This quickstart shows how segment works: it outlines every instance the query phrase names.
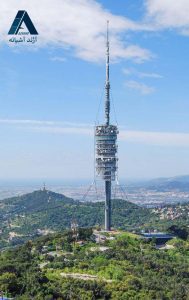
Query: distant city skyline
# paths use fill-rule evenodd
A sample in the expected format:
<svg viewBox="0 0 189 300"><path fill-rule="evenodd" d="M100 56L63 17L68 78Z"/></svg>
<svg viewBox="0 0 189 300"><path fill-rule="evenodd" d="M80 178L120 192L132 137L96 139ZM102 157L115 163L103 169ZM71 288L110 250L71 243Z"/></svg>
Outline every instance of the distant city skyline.
<svg viewBox="0 0 189 300"><path fill-rule="evenodd" d="M140 179L175 176L189 174L189 87L188 83L189 73L189 2L184 0L174 3L170 0L129 0L120 2L100 0L54 0L30 1L22 0L18 1L9 0L0 2L0 64L1 68L0 85L0 180L40 179L45 180L59 179L64 180L92 180L94 172L94 126L97 121L103 122L103 110L105 74L105 52L106 20L110 20L110 50L111 66L110 79L113 104L111 108L112 123L117 119L120 132L118 141L119 145L119 178L124 179ZM8 32L19 9L27 10L39 34L37 43L33 45L10 45Z"/></svg>

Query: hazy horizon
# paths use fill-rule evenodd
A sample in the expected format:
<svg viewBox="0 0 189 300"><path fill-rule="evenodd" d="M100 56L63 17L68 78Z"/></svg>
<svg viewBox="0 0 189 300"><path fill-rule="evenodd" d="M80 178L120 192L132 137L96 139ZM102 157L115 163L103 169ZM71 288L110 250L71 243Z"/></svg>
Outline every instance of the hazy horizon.
<svg viewBox="0 0 189 300"><path fill-rule="evenodd" d="M72 178L74 179L68 178L70 179L58 178L26 178L12 178L4 179L0 178L0 187L6 185L16 185L14 184L21 185L37 185L42 188L44 186L44 182L46 186L51 185L89 185L94 182L94 179L90 178L89 179L85 178L80 179ZM156 177L136 178L122 178L118 180L121 184L125 183L125 184L129 183L142 182L160 179L178 178L181 177L189 176L189 174L179 174L181 175L162 177ZM103 186L103 181L99 180L95 180L100 184L100 182Z"/></svg>

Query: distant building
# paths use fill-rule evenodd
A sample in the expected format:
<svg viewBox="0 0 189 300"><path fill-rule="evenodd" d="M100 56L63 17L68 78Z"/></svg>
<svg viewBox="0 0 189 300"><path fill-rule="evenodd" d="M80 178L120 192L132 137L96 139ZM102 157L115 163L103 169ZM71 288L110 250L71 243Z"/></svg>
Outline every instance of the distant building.
<svg viewBox="0 0 189 300"><path fill-rule="evenodd" d="M141 235L144 239L149 240L155 240L155 243L158 244L164 244L169 240L173 239L175 236L171 234L167 233L159 232L153 232L151 233L141 233Z"/></svg>

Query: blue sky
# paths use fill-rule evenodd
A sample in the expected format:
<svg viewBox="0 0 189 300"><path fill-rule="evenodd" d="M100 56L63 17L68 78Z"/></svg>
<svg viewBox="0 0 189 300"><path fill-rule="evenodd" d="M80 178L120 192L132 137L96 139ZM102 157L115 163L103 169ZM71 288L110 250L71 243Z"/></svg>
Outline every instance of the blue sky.
<svg viewBox="0 0 189 300"><path fill-rule="evenodd" d="M0 82L0 179L38 178L44 180L52 178L71 179L93 179L93 126L97 118L99 103L101 103L97 121L103 122L103 92L105 77L105 42L106 20L110 19L111 67L111 88L118 124L120 128L119 143L119 178L146 178L189 174L189 87L188 83L189 73L189 4L187 0L181 0L175 4L170 0L129 0L125 1L61 0L41 0L21 1L3 0L0 4L0 65L1 69ZM39 32L38 41L35 45L11 45L7 33L18 10L26 9ZM112 106L112 123L116 121Z"/></svg>

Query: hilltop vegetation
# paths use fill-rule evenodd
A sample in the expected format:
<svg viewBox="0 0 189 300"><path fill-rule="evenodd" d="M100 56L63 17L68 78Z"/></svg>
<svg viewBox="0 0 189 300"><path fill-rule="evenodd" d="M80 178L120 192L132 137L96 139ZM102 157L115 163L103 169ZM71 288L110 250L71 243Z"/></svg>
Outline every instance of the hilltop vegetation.
<svg viewBox="0 0 189 300"><path fill-rule="evenodd" d="M168 247L163 250L157 250L153 241L149 242L142 239L137 235L130 232L121 232L115 236L105 233L106 239L102 245L98 245L91 227L104 224L104 203L79 202L59 194L44 190L31 193L23 196L6 199L0 203L1 232L0 247L14 246L23 243L28 240L24 245L15 247L0 252L0 288L6 295L19 300L33 299L38 300L78 300L105 299L122 300L129 299L140 300L163 299L188 300L189 280L188 262L189 244L188 239L189 235L188 222L188 204L164 207L153 210L140 207L127 201L116 199L112 201L113 215L113 225L116 229L133 231L138 232L142 229L167 229L182 239L176 238L169 242ZM69 230L72 219L76 219L79 225L79 229L77 237ZM35 238L39 229L49 231L56 232L39 238Z"/></svg>
<svg viewBox="0 0 189 300"><path fill-rule="evenodd" d="M14 249L1 252L0 257L0 290L4 291L7 295L15 297L19 300L33 299L40 300L81 300L102 299L125 300L137 299L149 300L153 299L178 300L187 300L189 287L188 255L189 245L188 241L176 239L171 241L170 250L156 250L152 242L147 242L141 239L136 235L125 233L121 233L113 240L107 240L104 245L97 246L94 241L91 229L80 229L78 239L82 239L82 245L75 243L75 239L70 231L59 234L55 234L29 241L24 245Z"/></svg>
<svg viewBox="0 0 189 300"><path fill-rule="evenodd" d="M0 248L12 245L17 245L22 243L25 241L34 237L42 232L58 232L70 228L72 220L76 219L80 227L98 226L103 227L104 219L104 202L98 202L94 203L90 202L79 202L60 194L45 190L43 191L39 190L32 193L17 197L6 199L0 202L0 218L2 221L0 225ZM149 209L140 207L130 202L118 199L112 200L112 224L114 228L119 229L140 232L141 229L148 230L152 229L165 230L173 225L189 225L188 218L188 204L182 205L165 207L158 209Z"/></svg>

